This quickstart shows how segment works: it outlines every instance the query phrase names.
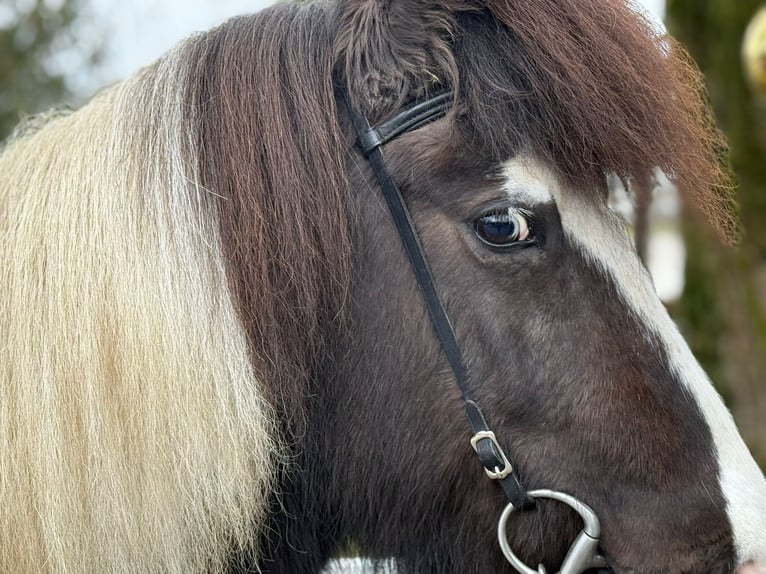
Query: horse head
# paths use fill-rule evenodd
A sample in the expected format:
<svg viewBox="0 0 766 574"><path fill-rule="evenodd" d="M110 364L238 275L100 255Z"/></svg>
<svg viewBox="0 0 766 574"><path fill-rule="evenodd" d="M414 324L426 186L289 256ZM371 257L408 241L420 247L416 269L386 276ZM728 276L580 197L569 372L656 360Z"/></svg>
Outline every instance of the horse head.
<svg viewBox="0 0 766 574"><path fill-rule="evenodd" d="M766 484L721 401L663 307L619 220L608 208L604 174L610 170L629 178L661 165L722 229L727 229L725 179L715 156L716 135L703 127L707 115L676 46L668 52L642 19L616 3L572 2L554 7L544 2L489 2L470 5L405 2L350 2L342 7L336 73L348 89L351 106L375 124L448 89L454 90L453 108L445 116L394 138L382 147L386 170L403 195L467 368L467 384L527 488L549 488L569 493L591 506L602 521L601 549L614 572L730 572L746 561L764 561ZM459 385L429 321L427 309L380 193L381 179L359 151L358 134L345 119L345 133L355 150L348 161L357 216L350 338L337 365L344 385L320 416L321 436L332 444L330 460L311 461L335 482L326 512L337 508L348 537L373 556L398 556L411 571L505 571L503 555L482 549L491 539L505 497L497 484L485 479L469 447ZM557 568L582 525L576 514L559 503L547 502L514 514L506 525L509 542L528 563Z"/></svg>
<svg viewBox="0 0 766 574"><path fill-rule="evenodd" d="M766 484L724 405L664 309L621 224L608 207L605 176L638 177L661 167L727 237L732 224L719 140L697 87L700 78L677 48L619 0L342 0L278 5L185 41L154 65L100 95L80 111L41 122L11 141L0 156L2 275L0 366L4 394L0 408L0 571L210 571L317 572L348 547L375 559L394 559L400 572L513 572L495 534L502 510L515 499L500 534L520 561L556 572L584 524L575 510L591 509L601 531L590 560L563 572L728 573L766 564ZM542 490L565 494L570 503L524 495ZM471 438L493 474L519 483L489 479L472 448Z"/></svg>

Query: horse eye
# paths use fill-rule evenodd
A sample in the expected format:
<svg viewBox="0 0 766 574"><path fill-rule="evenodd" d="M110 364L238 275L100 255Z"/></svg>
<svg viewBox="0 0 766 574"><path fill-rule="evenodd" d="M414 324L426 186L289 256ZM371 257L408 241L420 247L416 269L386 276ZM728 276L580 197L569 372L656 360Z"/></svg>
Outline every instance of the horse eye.
<svg viewBox="0 0 766 574"><path fill-rule="evenodd" d="M512 208L495 211L484 214L474 221L474 230L479 239L489 245L496 247L504 247L529 239L531 235L527 219L523 213Z"/></svg>

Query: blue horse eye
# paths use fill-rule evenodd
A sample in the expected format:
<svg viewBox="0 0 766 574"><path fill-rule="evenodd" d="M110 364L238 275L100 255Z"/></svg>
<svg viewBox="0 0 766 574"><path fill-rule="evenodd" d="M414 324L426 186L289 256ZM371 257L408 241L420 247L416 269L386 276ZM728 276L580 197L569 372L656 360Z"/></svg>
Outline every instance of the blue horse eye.
<svg viewBox="0 0 766 574"><path fill-rule="evenodd" d="M529 236L529 229L528 224L524 216L516 210L510 210L491 212L483 215L474 221L474 226L475 232L479 239L492 246L501 247L510 245L522 240L526 240Z"/></svg>

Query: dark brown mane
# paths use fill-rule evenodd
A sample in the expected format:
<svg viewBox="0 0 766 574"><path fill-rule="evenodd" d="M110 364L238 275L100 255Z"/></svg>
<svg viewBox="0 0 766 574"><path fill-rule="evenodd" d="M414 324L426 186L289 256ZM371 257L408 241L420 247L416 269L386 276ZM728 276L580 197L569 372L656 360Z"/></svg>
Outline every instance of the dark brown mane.
<svg viewBox="0 0 766 574"><path fill-rule="evenodd" d="M199 140L203 185L221 195L220 212L223 240L232 284L254 352L254 362L260 376L277 395L271 398L288 413L301 412L295 402L306 393L302 385L311 379L324 343L341 324L349 280L349 227L346 202L348 185L345 173L345 142L338 124L332 81L332 36L326 24L326 11L321 4L306 5L279 5L253 16L233 20L201 38L197 45L198 85L192 86L189 98L201 117L202 127Z"/></svg>

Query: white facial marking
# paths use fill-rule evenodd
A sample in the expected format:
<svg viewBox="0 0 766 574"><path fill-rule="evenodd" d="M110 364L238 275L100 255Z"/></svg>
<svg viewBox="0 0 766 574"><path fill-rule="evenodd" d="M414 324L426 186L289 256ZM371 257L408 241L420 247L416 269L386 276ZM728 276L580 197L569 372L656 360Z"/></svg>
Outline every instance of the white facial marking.
<svg viewBox="0 0 766 574"><path fill-rule="evenodd" d="M541 165L534 160L523 157L518 157L503 165L502 174L505 179L504 189L513 203L520 203L528 205L535 205L547 203L554 201L548 181L550 177L546 171L540 171Z"/></svg>
<svg viewBox="0 0 766 574"><path fill-rule="evenodd" d="M606 206L600 208L575 193L564 193L559 180L545 165L531 157L520 157L504 163L503 172L507 182L504 187L512 201L538 203L556 201L566 237L592 262L609 274L623 298L645 325L663 344L673 373L693 395L710 429L719 460L721 489L727 502L727 510L734 534L734 541L740 562L751 560L762 568L766 567L766 480L740 436L732 417L704 371L697 361L655 292L650 277L636 255L622 224Z"/></svg>

